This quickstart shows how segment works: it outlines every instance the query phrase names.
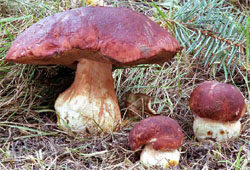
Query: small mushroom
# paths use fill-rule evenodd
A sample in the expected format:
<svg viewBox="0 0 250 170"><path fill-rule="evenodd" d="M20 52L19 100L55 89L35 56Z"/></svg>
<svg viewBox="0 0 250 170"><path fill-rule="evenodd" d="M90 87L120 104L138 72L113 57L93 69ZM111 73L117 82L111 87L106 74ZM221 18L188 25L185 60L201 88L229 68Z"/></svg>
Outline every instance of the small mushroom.
<svg viewBox="0 0 250 170"><path fill-rule="evenodd" d="M239 136L241 128L240 118L243 116L246 111L246 105L243 97L241 93L237 88L232 85L224 83L220 83L216 81L205 81L197 86L192 92L189 100L190 110L194 115L194 119L193 128L195 135L200 142L205 140L210 141L215 141L222 142Z"/></svg>
<svg viewBox="0 0 250 170"><path fill-rule="evenodd" d="M140 93L135 93L135 94L131 92L127 92L125 95L126 99L125 100L125 105L127 109L127 113L126 113L128 117L133 116L141 117L145 114L148 115L152 115L157 114L151 107L151 97L147 95Z"/></svg>
<svg viewBox="0 0 250 170"><path fill-rule="evenodd" d="M180 157L180 153L178 150L181 146L183 142L184 136L182 132L182 129L178 123L174 120L165 116L154 116L145 119L136 124L134 128L130 131L129 136L129 143L131 150L135 150L139 148L144 145L145 146L140 156L140 160L142 164L149 167L152 166L159 166L163 168L167 168L171 166L177 166L179 162Z"/></svg>
<svg viewBox="0 0 250 170"><path fill-rule="evenodd" d="M121 115L114 88L112 73L112 66L130 66L140 64L155 64L170 61L181 48L175 38L162 28L145 16L127 8L99 7L87 7L83 8L78 8L56 14L45 18L33 25L16 38L8 52L7 56L5 60L11 62L41 65L50 65L55 64L73 67L77 67L76 72L75 79L72 85L58 97L55 103L55 108L58 119L58 125L66 131L80 132L83 133L89 132L92 134L98 132L109 132L114 131L121 120Z"/></svg>

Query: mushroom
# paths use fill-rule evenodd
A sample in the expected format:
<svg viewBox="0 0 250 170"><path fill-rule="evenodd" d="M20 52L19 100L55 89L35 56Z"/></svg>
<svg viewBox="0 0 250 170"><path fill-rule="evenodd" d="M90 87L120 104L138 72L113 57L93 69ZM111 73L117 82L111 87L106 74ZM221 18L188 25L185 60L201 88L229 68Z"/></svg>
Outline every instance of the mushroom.
<svg viewBox="0 0 250 170"><path fill-rule="evenodd" d="M180 157L180 153L177 149L181 147L184 137L182 129L178 123L174 120L165 116L153 116L155 117L150 117L143 120L136 124L134 128L130 131L129 136L129 143L131 150L135 150L144 145L145 146L140 156L140 160L142 164L148 167L153 166L160 166L163 168L167 168L171 166L177 166L179 162Z"/></svg>
<svg viewBox="0 0 250 170"><path fill-rule="evenodd" d="M190 109L194 116L193 128L195 135L199 141L215 141L222 142L239 136L241 128L240 118L243 116L246 111L246 105L243 97L241 93L237 88L232 85L224 83L220 83L216 81L205 81L196 87L191 94L189 101Z"/></svg>
<svg viewBox="0 0 250 170"><path fill-rule="evenodd" d="M127 92L125 95L126 99L125 100L125 105L127 109L127 115L128 117L133 116L139 117L137 118L143 117L144 114L151 115L157 114L151 107L151 97L147 95L140 93L135 93L135 94L131 92Z"/></svg>
<svg viewBox="0 0 250 170"><path fill-rule="evenodd" d="M16 38L9 51L5 60L11 62L40 65L51 65L55 64L73 67L77 67L74 81L72 85L58 97L55 103L55 108L58 119L58 125L66 131L84 133L88 132L92 134L99 132L110 132L114 131L121 120L120 112L116 97L112 75L112 66L130 66L140 64L149 64L166 62L173 58L180 48L179 44L172 35L152 21L147 17L132 10L124 8L102 7L87 7L83 8L78 8L53 15L45 18L33 25Z"/></svg>

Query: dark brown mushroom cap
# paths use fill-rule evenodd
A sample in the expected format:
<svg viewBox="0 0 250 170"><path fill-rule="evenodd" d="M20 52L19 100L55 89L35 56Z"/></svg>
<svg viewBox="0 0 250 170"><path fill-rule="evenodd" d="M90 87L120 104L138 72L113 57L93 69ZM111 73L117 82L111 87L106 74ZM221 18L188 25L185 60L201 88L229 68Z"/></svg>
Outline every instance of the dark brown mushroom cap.
<svg viewBox="0 0 250 170"><path fill-rule="evenodd" d="M129 9L124 8L102 7L86 7L71 10L56 14L45 18L33 25L17 37L10 49L5 60L20 63L44 65L53 64L62 64L69 65L75 62L81 58L87 58L103 62L107 62L118 65L132 65L144 63L159 63L168 61L181 49L175 38L162 28L145 16Z"/></svg>
<svg viewBox="0 0 250 170"><path fill-rule="evenodd" d="M182 129L178 123L174 120L165 116L153 116L155 117L150 117L143 120L136 124L134 128L130 131L129 136L129 143L131 150L135 150L141 146L147 144L151 144L152 146L155 150L160 150L175 149L179 148L182 144L184 137L183 132L182 134Z"/></svg>
<svg viewBox="0 0 250 170"><path fill-rule="evenodd" d="M224 121L235 121L240 119L246 111L246 105L243 97L241 93L237 88L232 85L224 83L220 83L216 81L205 81L196 87L191 94L189 101L190 109L192 113L199 116L203 118L208 118L213 120Z"/></svg>

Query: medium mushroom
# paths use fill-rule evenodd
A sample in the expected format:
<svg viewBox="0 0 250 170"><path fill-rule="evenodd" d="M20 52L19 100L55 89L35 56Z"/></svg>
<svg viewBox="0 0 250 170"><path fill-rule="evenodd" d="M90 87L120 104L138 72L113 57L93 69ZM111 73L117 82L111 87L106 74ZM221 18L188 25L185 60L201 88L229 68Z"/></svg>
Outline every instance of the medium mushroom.
<svg viewBox="0 0 250 170"><path fill-rule="evenodd" d="M134 128L130 131L129 136L129 143L131 150L135 150L139 148L144 145L145 146L140 156L140 160L144 166L160 166L163 168L167 168L171 166L175 166L178 165L180 157L180 153L177 149L181 147L184 137L182 129L178 123L174 120L165 116L153 116L155 117L150 117L143 120L136 124Z"/></svg>
<svg viewBox="0 0 250 170"><path fill-rule="evenodd" d="M190 110L194 115L194 119L193 128L195 135L199 141L204 141L204 140L221 142L226 141L232 138L236 138L240 134L241 126L240 119L246 111L246 105L243 97L241 93L237 88L232 85L224 83L220 83L216 81L205 81L197 86L192 92L189 100Z"/></svg>
<svg viewBox="0 0 250 170"><path fill-rule="evenodd" d="M112 66L130 66L144 63L149 64L166 62L173 58L180 48L178 43L172 35L145 16L129 9L124 8L102 7L86 7L71 10L56 14L45 18L33 25L17 37L10 49L5 60L11 62L40 65L51 65L55 64L73 67L77 66L75 79L72 85L58 97L55 104L55 108L58 119L58 125L66 131L85 132L95 133L100 131L109 132L114 131L121 118L120 112L116 97L112 75Z"/></svg>

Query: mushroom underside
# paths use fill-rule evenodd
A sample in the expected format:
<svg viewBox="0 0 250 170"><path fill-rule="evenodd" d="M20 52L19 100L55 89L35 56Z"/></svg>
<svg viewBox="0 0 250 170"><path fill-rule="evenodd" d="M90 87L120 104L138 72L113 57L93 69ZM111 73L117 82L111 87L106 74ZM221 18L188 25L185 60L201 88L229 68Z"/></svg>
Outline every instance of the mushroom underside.
<svg viewBox="0 0 250 170"><path fill-rule="evenodd" d="M196 115L194 119L193 125L193 129L196 137L199 141L214 141L221 142L238 137L240 133L241 127L241 125L240 120L236 121L228 121L226 122L213 120L205 118L200 117Z"/></svg>
<svg viewBox="0 0 250 170"><path fill-rule="evenodd" d="M87 132L92 134L100 132L100 131L109 132L109 133L115 130L117 126L121 119L120 109L119 108L114 88L114 84L112 74L112 64L103 63L86 59L80 59L78 63L74 82L67 90L60 94L55 103L55 108L58 119L58 123L59 127L66 131L80 132L85 133Z"/></svg>

